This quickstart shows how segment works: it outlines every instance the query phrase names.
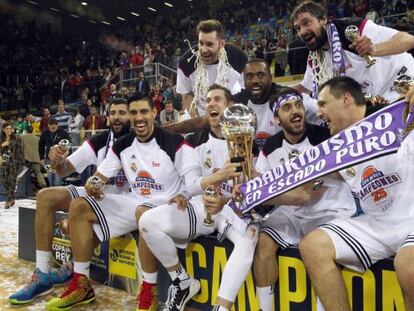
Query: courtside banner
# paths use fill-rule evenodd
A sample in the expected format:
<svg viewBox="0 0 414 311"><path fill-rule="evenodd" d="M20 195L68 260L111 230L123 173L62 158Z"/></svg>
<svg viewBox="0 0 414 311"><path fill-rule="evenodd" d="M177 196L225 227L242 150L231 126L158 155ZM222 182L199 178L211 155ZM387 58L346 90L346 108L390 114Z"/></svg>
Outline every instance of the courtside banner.
<svg viewBox="0 0 414 311"><path fill-rule="evenodd" d="M329 139L288 161L241 185L240 189L244 200L237 208L244 214L258 205L272 198L282 194L305 183L319 178L328 174L371 159L393 153L397 151L408 132L408 127L411 127L414 119L414 113L408 113L406 101L402 100L391 104L369 116L350 127L333 136Z"/></svg>

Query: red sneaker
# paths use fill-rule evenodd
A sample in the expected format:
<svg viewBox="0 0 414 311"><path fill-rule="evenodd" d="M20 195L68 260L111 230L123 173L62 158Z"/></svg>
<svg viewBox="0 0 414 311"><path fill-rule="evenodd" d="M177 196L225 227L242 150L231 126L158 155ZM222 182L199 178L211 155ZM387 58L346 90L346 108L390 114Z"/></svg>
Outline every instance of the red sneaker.
<svg viewBox="0 0 414 311"><path fill-rule="evenodd" d="M136 310L139 311L156 311L157 309L158 304L157 289L157 285L155 284L151 284L144 281L143 281L141 285L140 286L139 292L137 296L137 306Z"/></svg>

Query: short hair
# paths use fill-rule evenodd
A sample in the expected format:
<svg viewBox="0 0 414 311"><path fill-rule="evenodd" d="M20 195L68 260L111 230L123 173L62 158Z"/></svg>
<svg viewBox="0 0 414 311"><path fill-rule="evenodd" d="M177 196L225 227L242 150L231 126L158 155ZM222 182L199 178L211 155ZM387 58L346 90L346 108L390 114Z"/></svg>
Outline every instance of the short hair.
<svg viewBox="0 0 414 311"><path fill-rule="evenodd" d="M301 93L295 89L294 89L290 87L281 87L276 89L270 94L269 99L269 108L273 113L273 106L275 102L278 98L287 94L294 94L296 95L303 100L303 97ZM274 116L277 116L277 112L276 113L275 111Z"/></svg>
<svg viewBox="0 0 414 311"><path fill-rule="evenodd" d="M2 125L2 127L3 131L6 127L11 126L13 125L8 121L4 121Z"/></svg>
<svg viewBox="0 0 414 311"><path fill-rule="evenodd" d="M155 106L153 101L152 101L151 97L147 96L148 95L144 95L137 93L139 94L132 95L134 96L129 97L127 102L128 104L128 109L129 107L131 102L138 101L146 101L152 110Z"/></svg>
<svg viewBox="0 0 414 311"><path fill-rule="evenodd" d="M224 93L225 97L228 102L230 102L232 101L232 97L231 92L227 88L215 83L208 88L208 92L207 93L213 90L222 90Z"/></svg>
<svg viewBox="0 0 414 311"><path fill-rule="evenodd" d="M125 98L121 97L119 97L112 99L110 102L109 110L113 105L118 105L123 104L128 106L128 102Z"/></svg>
<svg viewBox="0 0 414 311"><path fill-rule="evenodd" d="M198 34L201 32L206 33L210 33L215 31L217 32L217 36L221 38L224 38L224 30L222 25L218 20L212 19L208 19L210 20L205 20L198 23L196 30L197 35Z"/></svg>
<svg viewBox="0 0 414 311"><path fill-rule="evenodd" d="M326 82L320 87L319 92L321 92L324 88L328 87L331 94L337 99L339 98L346 92L350 93L353 98L354 98L356 105L365 105L366 101L360 84L352 78L348 77L336 77L331 79Z"/></svg>
<svg viewBox="0 0 414 311"><path fill-rule="evenodd" d="M260 63L264 64L267 71L267 73L271 75L270 67L266 60L265 60L261 58L254 58L252 59L247 61L247 64L246 62L245 67L250 64Z"/></svg>
<svg viewBox="0 0 414 311"><path fill-rule="evenodd" d="M320 20L320 19L327 18L328 14L326 9L320 4L313 1L304 1L294 8L293 12L291 14L291 19L292 25L294 21L300 14L304 13L308 13L313 16Z"/></svg>
<svg viewBox="0 0 414 311"><path fill-rule="evenodd" d="M50 119L49 117L48 124L51 125L57 125L58 123L56 119L52 117Z"/></svg>

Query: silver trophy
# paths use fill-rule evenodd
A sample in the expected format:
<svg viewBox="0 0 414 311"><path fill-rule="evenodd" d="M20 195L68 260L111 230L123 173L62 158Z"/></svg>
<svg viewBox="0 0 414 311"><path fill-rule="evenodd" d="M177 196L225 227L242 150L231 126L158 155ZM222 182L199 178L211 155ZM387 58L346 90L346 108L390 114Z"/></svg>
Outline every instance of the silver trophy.
<svg viewBox="0 0 414 311"><path fill-rule="evenodd" d="M349 25L345 30L345 36L347 39L353 43L358 37L359 35L359 30L357 26L355 25ZM363 57L365 60L366 64L366 68L368 68L375 64L376 63L376 59L375 59L370 55L364 55Z"/></svg>
<svg viewBox="0 0 414 311"><path fill-rule="evenodd" d="M257 117L253 110L245 105L241 104L234 104L226 109L223 113L220 123L222 131L227 143L230 160L232 163L240 162L243 181L247 181L251 179L253 170L253 145L257 124ZM239 178L233 179L233 185L240 184L242 180Z"/></svg>
<svg viewBox="0 0 414 311"><path fill-rule="evenodd" d="M90 189L94 191L95 192L101 191L101 194L97 197L94 198L101 201L104 197L104 195L102 191L104 184L100 177L99 177L95 175L90 177L89 177L86 183L85 187Z"/></svg>
<svg viewBox="0 0 414 311"><path fill-rule="evenodd" d="M408 75L403 74L398 76L394 82L394 88L396 92L402 95L405 95L414 84L414 77Z"/></svg>
<svg viewBox="0 0 414 311"><path fill-rule="evenodd" d="M204 191L204 192L206 196L215 197L217 196L217 192L214 186L208 186ZM214 225L214 221L210 213L206 211L206 217L203 222L204 225L210 227Z"/></svg>
<svg viewBox="0 0 414 311"><path fill-rule="evenodd" d="M63 139L61 140L60 140L57 146L61 151L66 152L70 149L71 145L70 141L67 139ZM45 165L45 169L50 172L53 172L55 169L57 163L52 162L50 165Z"/></svg>

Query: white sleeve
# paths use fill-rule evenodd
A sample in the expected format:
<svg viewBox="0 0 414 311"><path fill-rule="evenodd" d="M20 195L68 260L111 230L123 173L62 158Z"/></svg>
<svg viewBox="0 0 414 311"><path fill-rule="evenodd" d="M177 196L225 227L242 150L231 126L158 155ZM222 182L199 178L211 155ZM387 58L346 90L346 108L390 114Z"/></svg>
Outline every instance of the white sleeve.
<svg viewBox="0 0 414 311"><path fill-rule="evenodd" d="M176 89L177 93L182 94L189 94L189 93L193 92L191 79L185 75L181 69L179 67L177 70L177 82Z"/></svg>
<svg viewBox="0 0 414 311"><path fill-rule="evenodd" d="M373 43L376 44L387 41L391 40L392 37L400 31L394 29L376 24L372 21L368 20L365 25L362 31L362 35L364 35L372 40Z"/></svg>
<svg viewBox="0 0 414 311"><path fill-rule="evenodd" d="M198 155L197 151L193 147L186 144L183 144L176 154L174 164L181 177L183 178L185 186L188 192L193 196L202 193L201 182L202 176L202 172Z"/></svg>
<svg viewBox="0 0 414 311"><path fill-rule="evenodd" d="M99 166L96 171L108 178L114 177L117 176L119 171L122 167L122 163L118 156L113 152L112 148L111 148L106 156L104 160Z"/></svg>
<svg viewBox="0 0 414 311"><path fill-rule="evenodd" d="M307 89L311 92L312 92L313 88L313 75L312 70L308 62L307 67L304 76L304 77L301 83L302 86Z"/></svg>
<svg viewBox="0 0 414 311"><path fill-rule="evenodd" d="M267 156L264 155L262 151L261 150L257 160L255 167L255 170L260 174L262 174L267 171L271 169L271 167L268 159Z"/></svg>
<svg viewBox="0 0 414 311"><path fill-rule="evenodd" d="M75 152L68 156L67 160L68 160L79 174L83 172L85 168L91 165L96 165L98 160L97 156L94 151L92 147L90 146L89 141L85 141Z"/></svg>

